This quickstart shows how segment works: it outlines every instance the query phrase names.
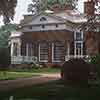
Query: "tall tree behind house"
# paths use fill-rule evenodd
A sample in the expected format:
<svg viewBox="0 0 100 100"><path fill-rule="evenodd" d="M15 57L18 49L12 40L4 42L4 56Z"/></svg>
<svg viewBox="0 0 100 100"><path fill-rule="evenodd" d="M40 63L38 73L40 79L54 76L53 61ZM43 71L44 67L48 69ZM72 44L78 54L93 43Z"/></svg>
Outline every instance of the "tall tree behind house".
<svg viewBox="0 0 100 100"><path fill-rule="evenodd" d="M9 40L9 38L11 31L14 31L15 30L17 26L13 24L7 24L9 25L5 25L0 28L0 69L5 69L5 67L9 65L10 63L10 48L9 50L10 45L8 44ZM4 68L2 68L2 67L3 67Z"/></svg>
<svg viewBox="0 0 100 100"><path fill-rule="evenodd" d="M32 0L32 3L28 5L28 12L37 13L38 13L45 10L49 9L50 10L55 10L55 8L59 8L59 10L65 10L63 9L67 7L68 9L68 7L72 9L76 8L78 0Z"/></svg>
<svg viewBox="0 0 100 100"><path fill-rule="evenodd" d="M13 19L15 12L15 8L17 4L17 0L1 0L0 3L0 15L4 16L3 17L3 20L5 24L8 24L12 19L13 21Z"/></svg>
<svg viewBox="0 0 100 100"><path fill-rule="evenodd" d="M87 31L86 32L85 37L85 42L87 49L88 54L92 55L100 53L100 13L99 12L97 13L96 14L97 10L100 10L99 8L100 6L100 2L99 4L100 0L98 3L98 1L90 0L92 1L88 1L83 4L85 4L84 11L86 12L84 12L87 16L88 20L87 23L83 24L82 26L83 30ZM96 7L96 5L97 3L98 5L97 4L98 7Z"/></svg>

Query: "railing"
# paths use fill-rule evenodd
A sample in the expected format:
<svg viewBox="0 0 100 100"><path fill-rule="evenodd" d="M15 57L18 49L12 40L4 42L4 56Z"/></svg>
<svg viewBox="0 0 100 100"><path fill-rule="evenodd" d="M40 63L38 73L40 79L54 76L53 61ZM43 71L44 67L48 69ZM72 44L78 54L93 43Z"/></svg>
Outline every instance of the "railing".
<svg viewBox="0 0 100 100"><path fill-rule="evenodd" d="M11 59L11 64L15 64L28 63L36 63L37 61L37 57L33 56L12 56Z"/></svg>
<svg viewBox="0 0 100 100"><path fill-rule="evenodd" d="M87 55L66 55L65 57L65 61L67 61L74 58L82 58L87 61L89 58L89 56Z"/></svg>

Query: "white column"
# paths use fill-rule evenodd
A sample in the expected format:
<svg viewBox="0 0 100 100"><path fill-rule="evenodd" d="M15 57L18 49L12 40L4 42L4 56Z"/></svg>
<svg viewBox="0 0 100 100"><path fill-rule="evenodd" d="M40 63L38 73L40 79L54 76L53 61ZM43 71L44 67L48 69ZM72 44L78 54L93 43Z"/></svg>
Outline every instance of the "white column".
<svg viewBox="0 0 100 100"><path fill-rule="evenodd" d="M74 57L76 57L76 42L74 40Z"/></svg>
<svg viewBox="0 0 100 100"><path fill-rule="evenodd" d="M26 55L28 58L28 50L29 44L27 42L26 47Z"/></svg>
<svg viewBox="0 0 100 100"><path fill-rule="evenodd" d="M71 44L67 43L67 53L68 59L70 56L70 45Z"/></svg>
<svg viewBox="0 0 100 100"><path fill-rule="evenodd" d="M75 29L74 36L74 57L76 57L76 31Z"/></svg>
<svg viewBox="0 0 100 100"><path fill-rule="evenodd" d="M81 54L83 57L83 42L82 40L81 47Z"/></svg>
<svg viewBox="0 0 100 100"><path fill-rule="evenodd" d="M10 47L11 53L11 58L13 56L14 46L13 42L11 42L11 49Z"/></svg>
<svg viewBox="0 0 100 100"><path fill-rule="evenodd" d="M39 53L38 51L39 57L39 63L40 61L40 44L39 42L39 48L38 46L39 49Z"/></svg>
<svg viewBox="0 0 100 100"><path fill-rule="evenodd" d="M52 43L52 62L54 62L54 43Z"/></svg>
<svg viewBox="0 0 100 100"><path fill-rule="evenodd" d="M21 43L19 41L18 46L18 56L21 56Z"/></svg>

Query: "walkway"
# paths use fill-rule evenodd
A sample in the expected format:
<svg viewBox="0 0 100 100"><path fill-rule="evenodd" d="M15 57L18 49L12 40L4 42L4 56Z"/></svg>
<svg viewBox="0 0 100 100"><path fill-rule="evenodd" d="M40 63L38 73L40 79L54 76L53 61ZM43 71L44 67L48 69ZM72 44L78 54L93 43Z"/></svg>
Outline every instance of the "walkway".
<svg viewBox="0 0 100 100"><path fill-rule="evenodd" d="M34 76L30 78L21 78L14 80L12 80L0 81L0 91L2 91L13 90L13 89L22 87L26 86L30 86L31 85L44 83L54 80L56 80L60 78L60 75L58 74L42 74L39 76Z"/></svg>

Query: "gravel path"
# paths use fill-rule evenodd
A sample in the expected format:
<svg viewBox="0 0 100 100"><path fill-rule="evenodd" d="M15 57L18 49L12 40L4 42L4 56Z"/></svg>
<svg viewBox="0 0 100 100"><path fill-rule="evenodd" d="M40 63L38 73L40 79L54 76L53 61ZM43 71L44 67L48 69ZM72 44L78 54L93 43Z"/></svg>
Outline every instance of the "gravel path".
<svg viewBox="0 0 100 100"><path fill-rule="evenodd" d="M30 86L31 85L44 83L54 80L56 80L60 78L60 75L58 74L42 74L39 76L34 76L30 78L21 78L14 80L12 80L0 81L0 91L2 91L13 90L13 89L22 87L26 86Z"/></svg>

